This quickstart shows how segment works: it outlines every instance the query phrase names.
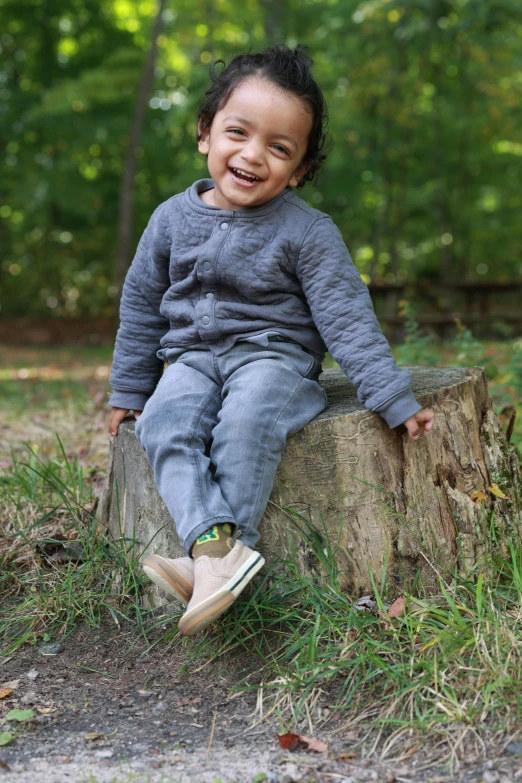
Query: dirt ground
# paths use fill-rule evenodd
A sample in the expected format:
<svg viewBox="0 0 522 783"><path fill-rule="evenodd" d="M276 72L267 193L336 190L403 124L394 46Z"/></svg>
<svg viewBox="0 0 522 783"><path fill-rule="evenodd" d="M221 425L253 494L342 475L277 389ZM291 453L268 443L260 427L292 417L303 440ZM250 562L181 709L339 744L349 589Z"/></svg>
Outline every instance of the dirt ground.
<svg viewBox="0 0 522 783"><path fill-rule="evenodd" d="M450 747L421 738L389 748L383 759L382 744L372 750L373 737L364 741L365 725L343 729L341 714L333 712L325 723L331 693L322 697L322 727L313 727L313 736L327 743L327 752L281 749L276 733L285 731L285 721L292 716L270 711L268 698L262 708L256 691L233 691L239 674L255 668L255 661L246 656L233 661L226 657L214 663L191 661L187 643L159 644L144 656L145 642L130 649L132 635L108 627L102 630L81 629L63 643L63 650L55 655L42 655L36 647L25 647L0 661L0 688L9 683L14 691L0 702L0 732L8 728L3 716L13 708L34 709L36 719L21 725L15 741L0 749L0 782L5 783L182 783L306 783L372 781L387 783L406 781L508 783L522 780L522 763L512 738L506 737L489 759L475 752L466 760L465 742L452 760ZM311 734L305 725L299 733Z"/></svg>

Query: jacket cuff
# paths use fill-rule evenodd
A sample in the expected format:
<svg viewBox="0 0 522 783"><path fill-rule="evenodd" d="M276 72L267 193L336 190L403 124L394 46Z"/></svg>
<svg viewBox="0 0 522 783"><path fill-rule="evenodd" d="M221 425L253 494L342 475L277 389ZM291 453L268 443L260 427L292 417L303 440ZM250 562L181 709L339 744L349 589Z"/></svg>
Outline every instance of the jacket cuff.
<svg viewBox="0 0 522 783"><path fill-rule="evenodd" d="M136 411L142 411L150 396L139 392L129 392L114 390L109 400L109 406L121 408Z"/></svg>
<svg viewBox="0 0 522 783"><path fill-rule="evenodd" d="M380 408L375 409L385 420L390 428L395 428L417 413L422 407L416 399L411 389L408 389L395 397Z"/></svg>

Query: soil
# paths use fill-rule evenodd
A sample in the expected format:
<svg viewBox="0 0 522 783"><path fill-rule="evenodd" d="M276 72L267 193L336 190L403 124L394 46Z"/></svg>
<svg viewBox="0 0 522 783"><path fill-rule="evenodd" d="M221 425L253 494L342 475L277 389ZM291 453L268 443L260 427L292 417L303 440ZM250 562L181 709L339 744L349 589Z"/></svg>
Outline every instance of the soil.
<svg viewBox="0 0 522 783"><path fill-rule="evenodd" d="M385 783L407 781L508 783L522 780L522 766L515 742L510 745L512 755L499 745L499 752L489 760L473 751L467 758L464 742L452 760L449 746L429 749L430 742L414 737L382 759L382 752L364 739L364 726L343 730L340 714L332 712L327 720L329 694L323 697L322 726L312 728L313 736L329 745L327 751L319 753L304 749L283 750L275 733L286 731L285 720L296 730L289 714L269 713L268 703L262 716L257 691L234 691L238 676L255 670L257 662L246 654L231 661L227 656L214 662L192 660L190 642L160 643L148 652L144 641L132 646L133 635L109 626L100 630L83 628L64 641L61 653L43 656L36 647L25 647L0 660L0 686L20 680L9 697L0 700L0 731L13 730L13 723L6 724L4 717L12 708L33 709L37 717L21 726L14 742L0 749L0 782L5 783L132 783L262 783L316 783L370 781ZM297 730L310 736L310 727L299 726Z"/></svg>

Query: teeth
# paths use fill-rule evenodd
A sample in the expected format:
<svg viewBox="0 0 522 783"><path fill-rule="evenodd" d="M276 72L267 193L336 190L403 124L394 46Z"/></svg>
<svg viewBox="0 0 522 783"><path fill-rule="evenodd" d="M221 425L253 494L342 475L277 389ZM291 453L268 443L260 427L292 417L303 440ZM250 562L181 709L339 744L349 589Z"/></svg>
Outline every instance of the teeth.
<svg viewBox="0 0 522 783"><path fill-rule="evenodd" d="M235 171L234 172L250 179L253 181L257 181L259 179L257 176L249 174L249 173L240 169L235 168L231 170Z"/></svg>

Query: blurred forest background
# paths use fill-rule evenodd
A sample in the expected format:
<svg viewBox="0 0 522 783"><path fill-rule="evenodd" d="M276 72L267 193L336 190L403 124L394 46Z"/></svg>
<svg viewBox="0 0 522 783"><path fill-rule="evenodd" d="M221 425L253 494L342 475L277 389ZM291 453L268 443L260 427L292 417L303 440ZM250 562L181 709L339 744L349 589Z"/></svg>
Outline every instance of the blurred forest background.
<svg viewBox="0 0 522 783"><path fill-rule="evenodd" d="M154 207L207 173L195 143L195 117L206 86L210 61L278 42L307 44L316 63L316 76L328 95L333 148L320 182L299 193L312 205L333 215L365 280L390 285L419 280L434 282L491 281L522 283L521 233L522 183L522 7L519 0L177 0L0 0L0 269L1 317L113 317L118 296L117 255L121 269L131 260L135 245ZM139 114L140 86L144 116Z"/></svg>

